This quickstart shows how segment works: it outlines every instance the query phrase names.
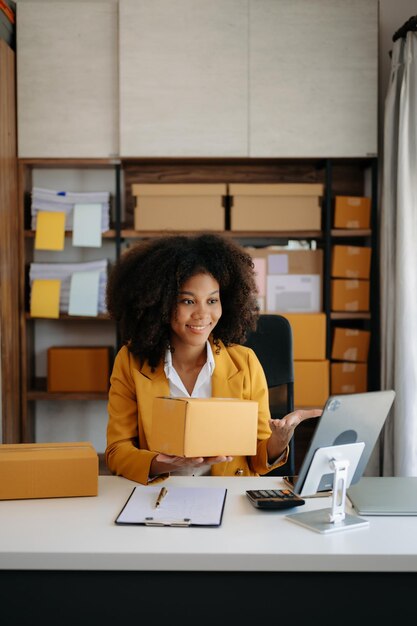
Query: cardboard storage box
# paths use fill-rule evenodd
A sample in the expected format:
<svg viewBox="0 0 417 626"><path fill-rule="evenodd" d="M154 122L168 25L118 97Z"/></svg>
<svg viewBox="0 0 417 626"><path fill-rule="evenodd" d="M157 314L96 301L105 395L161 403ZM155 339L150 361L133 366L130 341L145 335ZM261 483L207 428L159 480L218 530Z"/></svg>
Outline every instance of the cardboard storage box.
<svg viewBox="0 0 417 626"><path fill-rule="evenodd" d="M165 454L189 457L228 455L256 455L257 444L258 402L229 398L174 398L160 397L154 399L151 435L149 442L151 449Z"/></svg>
<svg viewBox="0 0 417 626"><path fill-rule="evenodd" d="M270 251L267 258L267 273L271 275L280 274L311 274L322 275L323 271L323 250L299 250L290 250Z"/></svg>
<svg viewBox="0 0 417 626"><path fill-rule="evenodd" d="M132 184L132 193L136 198L136 205L134 215L134 230L164 230L169 229L183 231L206 230L223 231L225 227L224 197L227 193L226 184Z"/></svg>
<svg viewBox="0 0 417 626"><path fill-rule="evenodd" d="M325 360L326 356L326 315L323 313L286 313L282 315L290 322L292 330L293 340L293 356L294 360L308 361L321 360Z"/></svg>
<svg viewBox="0 0 417 626"><path fill-rule="evenodd" d="M370 275L371 257L372 248L364 246L335 245L332 248L331 276L335 277L369 279Z"/></svg>
<svg viewBox="0 0 417 626"><path fill-rule="evenodd" d="M371 199L367 197L341 196L335 196L334 221L334 228L351 229L369 229L370 225L371 205Z"/></svg>
<svg viewBox="0 0 417 626"><path fill-rule="evenodd" d="M345 279L332 279L331 284L331 309L334 311L351 311L349 312L369 311L370 297L370 282L367 280Z"/></svg>
<svg viewBox="0 0 417 626"><path fill-rule="evenodd" d="M323 361L294 361L294 407L305 407L322 408L329 397L330 380L329 363L328 359Z"/></svg>
<svg viewBox="0 0 417 626"><path fill-rule="evenodd" d="M96 496L98 492L98 456L91 442L72 442L65 443L0 444L0 499L54 498L61 497Z"/></svg>
<svg viewBox="0 0 417 626"><path fill-rule="evenodd" d="M331 394L338 394L362 393L367 391L367 364L363 363L331 363Z"/></svg>
<svg viewBox="0 0 417 626"><path fill-rule="evenodd" d="M333 334L332 351L331 356L332 360L360 362L367 362L368 358L370 339L370 331L348 328L340 328L336 327Z"/></svg>
<svg viewBox="0 0 417 626"><path fill-rule="evenodd" d="M321 198L323 194L323 185L319 184L229 184L229 195L232 196L231 203L231 229L235 231L256 231L321 230Z"/></svg>
<svg viewBox="0 0 417 626"><path fill-rule="evenodd" d="M316 275L267 275L267 291L266 304L268 312L317 312L321 311L321 283L320 276Z"/></svg>
<svg viewBox="0 0 417 626"><path fill-rule="evenodd" d="M49 392L107 392L109 388L110 372L113 349L109 347L52 347L48 349L48 367L47 388Z"/></svg>
<svg viewBox="0 0 417 626"><path fill-rule="evenodd" d="M246 250L251 256L254 264L255 275L259 296L264 297L266 293L267 275L283 274L306 275L311 274L320 276L320 284L322 283L323 265L323 250L279 249L272 247L257 248L247 247Z"/></svg>

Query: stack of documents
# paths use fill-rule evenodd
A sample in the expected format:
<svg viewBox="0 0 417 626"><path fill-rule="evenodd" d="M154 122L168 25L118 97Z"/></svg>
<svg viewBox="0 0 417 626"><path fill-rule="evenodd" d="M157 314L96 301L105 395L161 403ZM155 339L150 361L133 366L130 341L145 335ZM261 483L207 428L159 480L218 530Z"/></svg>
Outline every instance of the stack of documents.
<svg viewBox="0 0 417 626"><path fill-rule="evenodd" d="M39 211L56 212L65 212L66 216L65 221L65 230L69 231L73 230L74 211L75 205L100 205L101 217L101 232L109 230L110 196L109 192L73 192L59 191L42 188L33 187L31 197L31 224L32 230L36 230L37 224L37 216Z"/></svg>
<svg viewBox="0 0 417 626"><path fill-rule="evenodd" d="M31 291L31 299L30 308L32 317L59 317L59 313L66 313L70 315L87 316L96 316L100 313L106 313L105 295L107 279L107 273L108 259L81 263L31 263L29 276Z"/></svg>

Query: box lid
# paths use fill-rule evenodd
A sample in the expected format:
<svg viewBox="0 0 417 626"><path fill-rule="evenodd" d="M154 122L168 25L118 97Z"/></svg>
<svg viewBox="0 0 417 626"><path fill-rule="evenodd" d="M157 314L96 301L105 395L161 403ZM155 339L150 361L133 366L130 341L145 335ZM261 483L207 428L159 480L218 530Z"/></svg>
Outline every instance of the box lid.
<svg viewBox="0 0 417 626"><path fill-rule="evenodd" d="M73 455L80 456L80 455L88 457L93 455L97 456L96 450L91 442L63 442L58 443L45 443L11 444L0 444L0 460L17 460L22 457L23 452L26 460L39 458L41 456L51 458L55 456L63 457L61 455L69 456Z"/></svg>
<svg viewBox="0 0 417 626"><path fill-rule="evenodd" d="M211 184L201 184L191 183L189 184L132 184L132 195L137 196L219 196L226 195L227 191L226 184L221 183Z"/></svg>
<svg viewBox="0 0 417 626"><path fill-rule="evenodd" d="M234 183L229 185L229 195L235 195L258 196L322 196L324 192L324 184L298 184L292 183L260 184L248 184Z"/></svg>

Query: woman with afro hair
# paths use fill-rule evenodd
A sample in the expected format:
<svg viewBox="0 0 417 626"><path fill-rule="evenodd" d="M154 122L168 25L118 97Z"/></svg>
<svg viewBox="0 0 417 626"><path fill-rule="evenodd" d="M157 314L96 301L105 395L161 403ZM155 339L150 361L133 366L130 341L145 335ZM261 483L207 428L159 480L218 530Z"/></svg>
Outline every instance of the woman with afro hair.
<svg viewBox="0 0 417 626"><path fill-rule="evenodd" d="M255 329L258 317L253 263L249 253L230 239L213 233L203 233L197 236L169 235L142 241L123 254L110 273L107 289L107 305L110 316L118 322L124 345L117 354L113 368L109 392L106 461L111 472L143 484L162 480L171 474L262 475L285 463L288 455L288 444L296 427L302 420L320 415L320 410L298 410L279 420L270 420L267 383L259 360L251 349L243 346L248 332ZM149 449L148 441L152 420L153 399L159 396L194 397L232 397L259 402L257 455L249 457L231 457L189 458L165 455Z"/></svg>

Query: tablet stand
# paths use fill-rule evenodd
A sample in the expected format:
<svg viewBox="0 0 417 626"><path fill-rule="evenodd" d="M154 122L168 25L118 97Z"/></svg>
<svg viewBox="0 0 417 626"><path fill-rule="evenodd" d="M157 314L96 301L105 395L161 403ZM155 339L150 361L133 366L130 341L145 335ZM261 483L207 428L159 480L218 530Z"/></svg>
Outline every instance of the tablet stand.
<svg viewBox="0 0 417 626"><path fill-rule="evenodd" d="M320 448L316 451L309 469L305 484L311 495L316 491L324 473L333 472L332 505L330 509L321 509L286 516L289 520L322 534L369 526L369 521L363 518L345 513L346 491L350 484L365 445L362 441L358 443Z"/></svg>

